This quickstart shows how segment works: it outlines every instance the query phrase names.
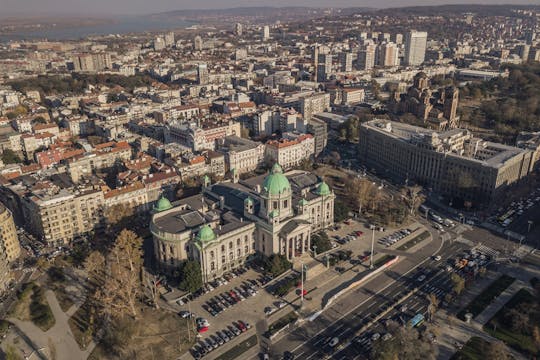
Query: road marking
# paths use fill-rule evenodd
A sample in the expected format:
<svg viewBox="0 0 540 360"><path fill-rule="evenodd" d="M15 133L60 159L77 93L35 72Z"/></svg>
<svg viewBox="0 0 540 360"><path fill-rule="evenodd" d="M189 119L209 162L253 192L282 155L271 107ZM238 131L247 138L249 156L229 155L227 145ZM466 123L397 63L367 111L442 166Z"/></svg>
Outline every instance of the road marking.
<svg viewBox="0 0 540 360"><path fill-rule="evenodd" d="M351 313L371 300L376 296L377 296L383 291L384 291L394 284L425 263L438 253L442 248L445 242L441 237L441 243L438 249L431 255L427 257L421 262L417 264L410 269L395 280L391 282L383 288L374 294L369 297L361 303L355 307L348 311L340 317L312 336L311 338L315 338L330 328L336 323L340 321ZM300 344L290 351L293 352L303 346L311 340L306 340ZM366 284L377 278L370 279ZM306 360L318 353L316 352L311 356L306 359Z"/></svg>

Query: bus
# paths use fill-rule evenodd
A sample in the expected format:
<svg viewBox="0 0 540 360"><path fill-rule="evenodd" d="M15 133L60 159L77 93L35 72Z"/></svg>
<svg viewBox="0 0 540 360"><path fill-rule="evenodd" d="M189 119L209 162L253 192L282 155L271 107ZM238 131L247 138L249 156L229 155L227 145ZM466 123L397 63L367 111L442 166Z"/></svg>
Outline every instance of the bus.
<svg viewBox="0 0 540 360"><path fill-rule="evenodd" d="M415 327L416 327L420 325L424 322L424 315L420 313L417 313L411 320L410 319L408 324L410 328Z"/></svg>

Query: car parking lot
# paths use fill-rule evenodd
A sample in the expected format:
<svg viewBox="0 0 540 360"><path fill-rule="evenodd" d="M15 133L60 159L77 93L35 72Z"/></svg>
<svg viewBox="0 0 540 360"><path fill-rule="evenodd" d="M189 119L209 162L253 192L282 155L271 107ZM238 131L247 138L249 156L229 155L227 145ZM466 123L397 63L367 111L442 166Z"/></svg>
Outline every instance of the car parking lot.
<svg viewBox="0 0 540 360"><path fill-rule="evenodd" d="M413 232L409 229L402 229L397 231L378 240L378 243L386 247L388 247L394 244L403 239L412 233Z"/></svg>
<svg viewBox="0 0 540 360"><path fill-rule="evenodd" d="M220 330L215 331L210 334L209 328L210 324L205 318L199 318L196 320L198 332L202 337L190 350L191 355L196 359L200 359L212 352L213 350L217 349L235 338L240 336L251 328L251 326L247 321L238 320L226 325L222 325Z"/></svg>
<svg viewBox="0 0 540 360"><path fill-rule="evenodd" d="M510 226L523 216L534 207L540 205L540 188L538 188L530 193L528 197L513 202L508 206L503 208L499 208L489 219L490 222L497 224L505 228ZM518 229L522 232L528 231L528 229Z"/></svg>

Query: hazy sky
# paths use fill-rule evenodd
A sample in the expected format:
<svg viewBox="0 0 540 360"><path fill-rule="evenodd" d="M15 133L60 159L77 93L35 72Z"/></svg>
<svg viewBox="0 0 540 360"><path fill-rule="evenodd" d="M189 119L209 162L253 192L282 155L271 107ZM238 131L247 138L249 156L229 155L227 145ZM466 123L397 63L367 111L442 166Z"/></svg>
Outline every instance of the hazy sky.
<svg viewBox="0 0 540 360"><path fill-rule="evenodd" d="M346 7L350 6L391 7L414 5L459 4L467 3L500 4L539 4L539 0L478 0L474 1L466 0L275 0L271 1L263 0L0 0L0 15L27 14L45 14L49 15L60 14L79 14L83 15L100 14L143 14L160 12L170 10L237 7L244 6L303 6Z"/></svg>

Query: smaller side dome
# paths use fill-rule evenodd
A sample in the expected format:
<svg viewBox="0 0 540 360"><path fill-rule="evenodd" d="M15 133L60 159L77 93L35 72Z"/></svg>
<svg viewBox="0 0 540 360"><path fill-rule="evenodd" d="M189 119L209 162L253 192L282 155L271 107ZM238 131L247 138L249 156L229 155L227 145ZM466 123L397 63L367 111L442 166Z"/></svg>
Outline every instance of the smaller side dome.
<svg viewBox="0 0 540 360"><path fill-rule="evenodd" d="M154 207L155 212L159 212L167 210L172 208L173 207L171 203L167 198L162 195Z"/></svg>
<svg viewBox="0 0 540 360"><path fill-rule="evenodd" d="M209 242L215 239L216 237L215 233L209 225L203 225L200 229L196 236L196 240L202 243L207 242Z"/></svg>
<svg viewBox="0 0 540 360"><path fill-rule="evenodd" d="M270 218L274 218L279 217L279 211L276 209L272 211L269 215Z"/></svg>
<svg viewBox="0 0 540 360"><path fill-rule="evenodd" d="M245 204L254 204L254 201L249 195L244 201Z"/></svg>
<svg viewBox="0 0 540 360"><path fill-rule="evenodd" d="M299 203L299 206L304 206L308 204L308 201L304 198L303 198L299 201L298 205Z"/></svg>
<svg viewBox="0 0 540 360"><path fill-rule="evenodd" d="M328 185L324 182L324 181L320 183L315 193L321 196L326 196L331 194L331 191Z"/></svg>

